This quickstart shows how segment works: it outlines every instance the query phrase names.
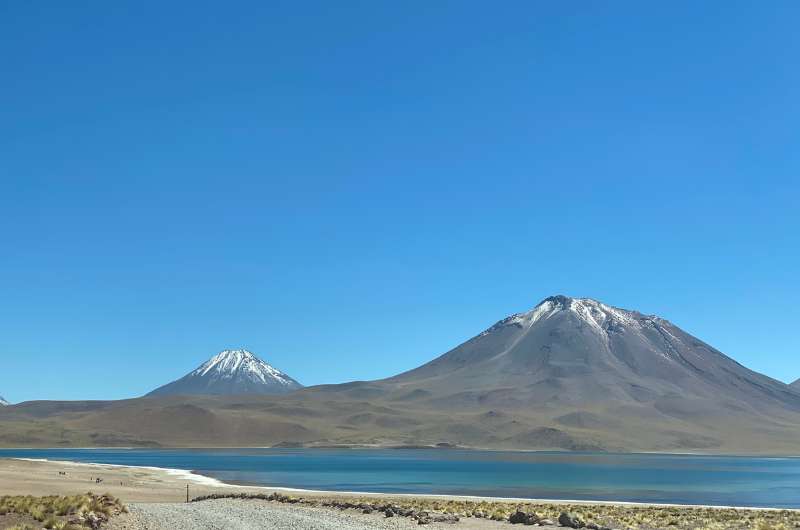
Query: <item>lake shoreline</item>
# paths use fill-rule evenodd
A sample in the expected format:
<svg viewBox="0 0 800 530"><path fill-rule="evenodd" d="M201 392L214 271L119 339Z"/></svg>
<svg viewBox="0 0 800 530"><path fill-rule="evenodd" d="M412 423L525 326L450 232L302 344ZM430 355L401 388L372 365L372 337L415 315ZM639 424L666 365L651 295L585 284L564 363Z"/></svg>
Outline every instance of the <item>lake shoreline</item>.
<svg viewBox="0 0 800 530"><path fill-rule="evenodd" d="M79 469L83 474L100 475L104 472L112 474L115 481L119 476L130 477L130 472L151 473L153 479L173 488L184 487L189 483L192 491L192 497L220 492L213 488L223 489L225 493L243 493L262 494L268 492L275 492L291 494L301 494L317 498L361 497L395 499L423 499L449 501L465 501L503 503L527 503L549 505L619 506L624 507L705 509L763 511L790 511L800 513L800 508L762 507L698 504L658 503L606 500L560 499L549 499L518 497L503 497L418 493L393 493L327 490L294 488L281 486L249 485L230 483L190 470L162 467L80 462L61 460L13 457L0 459L0 495L4 494L6 484L4 478L5 462L14 461L42 465L52 472L65 466ZM151 498L141 499L135 496L128 502L152 502ZM38 495L60 494L49 492L45 486L43 492Z"/></svg>
<svg viewBox="0 0 800 530"><path fill-rule="evenodd" d="M86 463L69 461L0 458L0 495L20 496L72 495L93 492L113 495L129 507L130 513L111 518L107 530L188 530L220 527L220 518L231 528L297 528L369 530L382 529L395 530L417 528L419 517L457 517L458 523L430 523L430 529L497 530L508 527L512 515L523 513L540 518L543 527L556 528L560 516L568 513L596 523L598 528L627 528L632 530L716 528L722 530L749 528L800 528L800 510L762 507L756 508L590 501L568 501L418 494L393 494L383 493L357 494L346 492L306 490L262 486L252 487L229 484L185 470L169 468ZM5 523L8 516L0 516L0 528Z"/></svg>

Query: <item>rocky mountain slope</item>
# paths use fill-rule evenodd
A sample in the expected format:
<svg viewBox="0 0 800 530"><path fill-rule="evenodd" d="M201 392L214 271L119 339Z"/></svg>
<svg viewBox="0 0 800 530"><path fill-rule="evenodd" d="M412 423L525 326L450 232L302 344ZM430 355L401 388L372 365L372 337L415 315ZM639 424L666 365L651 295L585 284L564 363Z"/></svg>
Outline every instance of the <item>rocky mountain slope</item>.
<svg viewBox="0 0 800 530"><path fill-rule="evenodd" d="M620 406L636 406L648 402L664 414L681 415L713 407L758 413L775 409L800 411L800 395L783 383L750 370L662 318L612 307L594 300L556 296L544 300L529 312L512 315L446 354L416 369L386 380L384 384L396 389L419 390L439 396L438 403L449 406L467 405L477 401L501 408L586 406L604 402Z"/></svg>
<svg viewBox="0 0 800 530"><path fill-rule="evenodd" d="M280 395L159 396L116 402L31 402L0 410L0 445L82 446L86 445L217 446L320 446L345 445L394 446L460 446L489 448L783 454L800 454L800 390L750 370L662 318L616 308L594 300L556 296L545 299L530 311L510 316L429 363L388 379L311 387Z"/></svg>
<svg viewBox="0 0 800 530"><path fill-rule="evenodd" d="M790 384L791 387L795 388L800 389L800 379L797 380Z"/></svg>
<svg viewBox="0 0 800 530"><path fill-rule="evenodd" d="M247 350L224 350L182 378L154 390L146 396L185 395L225 395L248 394L284 394L303 387L302 385L284 373L263 361Z"/></svg>
<svg viewBox="0 0 800 530"><path fill-rule="evenodd" d="M786 447L796 445L791 437L800 437L800 390L748 369L663 318L617 308L591 299L556 296L545 299L529 311L507 317L458 347L420 367L385 380L310 388L306 392L401 404L404 410L439 411L454 415L475 413L472 421L445 428L429 427L416 430L421 437L482 446L544 447L661 450L713 450L730 444L734 436L750 451L779 438Z"/></svg>

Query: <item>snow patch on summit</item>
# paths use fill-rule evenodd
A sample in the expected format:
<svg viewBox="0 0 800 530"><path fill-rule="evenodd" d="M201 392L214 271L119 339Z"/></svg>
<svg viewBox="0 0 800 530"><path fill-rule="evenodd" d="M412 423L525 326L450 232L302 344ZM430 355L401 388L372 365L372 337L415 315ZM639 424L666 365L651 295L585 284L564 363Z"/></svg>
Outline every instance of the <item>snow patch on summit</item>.
<svg viewBox="0 0 800 530"><path fill-rule="evenodd" d="M0 406L8 406L11 404L1 396L0 397Z"/></svg>
<svg viewBox="0 0 800 530"><path fill-rule="evenodd" d="M609 324L615 323L633 327L641 327L638 320L630 312L615 308L589 298L581 298L579 299L570 299L569 310L579 315L587 323L599 331L604 331Z"/></svg>
<svg viewBox="0 0 800 530"><path fill-rule="evenodd" d="M563 311L568 311L576 316L599 334L606 336L612 330L640 332L644 327L662 327L663 320L653 316L647 317L634 312L628 311L607 305L591 298L572 298L558 295L550 297L544 300L530 311L513 315L502 320L483 332L482 336L508 326L517 326L525 330L529 329L536 323L550 318Z"/></svg>
<svg viewBox="0 0 800 530"><path fill-rule="evenodd" d="M259 383L273 383L287 387L296 386L296 382L282 372L263 361L247 350L224 350L196 369L189 375L196 376L208 376L219 379L229 379L243 377Z"/></svg>
<svg viewBox="0 0 800 530"><path fill-rule="evenodd" d="M528 312L515 314L500 321L479 335L483 337L513 327L517 330L510 348L506 348L500 355L504 354L522 340L537 324L553 318L568 315L582 327L595 335L605 346L605 350L612 351L614 338L629 335L660 358L668 362L677 362L680 358L679 350L687 346L674 326L668 321L653 315L645 315L635 311L630 311L611 306L590 298L573 298L561 295L548 297Z"/></svg>
<svg viewBox="0 0 800 530"><path fill-rule="evenodd" d="M559 307L549 300L546 300L531 311L524 313L518 313L510 316L500 321L480 334L481 337L501 328L514 325L527 329L531 328L537 321L549 318L554 314L559 311Z"/></svg>

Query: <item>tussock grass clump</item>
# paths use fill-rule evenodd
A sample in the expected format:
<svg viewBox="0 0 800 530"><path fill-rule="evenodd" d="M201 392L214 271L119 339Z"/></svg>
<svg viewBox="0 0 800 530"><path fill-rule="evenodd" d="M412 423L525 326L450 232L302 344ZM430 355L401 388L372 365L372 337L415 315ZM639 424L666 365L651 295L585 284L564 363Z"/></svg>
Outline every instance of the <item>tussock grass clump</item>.
<svg viewBox="0 0 800 530"><path fill-rule="evenodd" d="M30 517L40 523L36 528L44 528L50 530L76 530L87 527L96 528L113 516L128 511L119 499L107 494L98 496L90 492L82 495L37 497L33 496L0 496L0 516L14 514ZM30 525L21 525L18 529L34 528Z"/></svg>

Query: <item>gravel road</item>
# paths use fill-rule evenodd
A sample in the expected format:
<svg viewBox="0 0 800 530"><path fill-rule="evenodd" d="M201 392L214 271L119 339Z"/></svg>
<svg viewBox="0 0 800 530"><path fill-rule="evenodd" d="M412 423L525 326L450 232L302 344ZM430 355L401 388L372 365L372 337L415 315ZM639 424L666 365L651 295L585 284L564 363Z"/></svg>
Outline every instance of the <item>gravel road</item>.
<svg viewBox="0 0 800 530"><path fill-rule="evenodd" d="M454 524L432 524L421 527L413 520L402 517L385 518L383 514L363 514L356 511L342 511L333 509L291 505L262 501L230 499L221 499L184 504L129 504L130 513L113 519L106 529L111 530L249 530L264 529L287 530L326 530L397 529L464 530L498 528L505 525L488 521L470 519Z"/></svg>

